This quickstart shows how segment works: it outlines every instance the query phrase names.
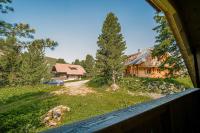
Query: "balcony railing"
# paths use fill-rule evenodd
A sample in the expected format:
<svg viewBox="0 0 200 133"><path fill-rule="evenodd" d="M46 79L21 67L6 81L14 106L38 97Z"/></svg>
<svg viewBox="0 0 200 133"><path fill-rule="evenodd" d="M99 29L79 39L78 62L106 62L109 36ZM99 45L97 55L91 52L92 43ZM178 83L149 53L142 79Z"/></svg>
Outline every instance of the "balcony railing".
<svg viewBox="0 0 200 133"><path fill-rule="evenodd" d="M85 132L109 132L113 133L126 132L142 133L140 132L151 133L181 133L185 132L190 133L200 133L200 108L199 110L200 104L200 89L188 89L185 91L180 93L169 95L159 99L144 103L139 104L123 109L106 114L95 117L85 120L56 128L45 131L47 133L65 133L78 132L82 133Z"/></svg>

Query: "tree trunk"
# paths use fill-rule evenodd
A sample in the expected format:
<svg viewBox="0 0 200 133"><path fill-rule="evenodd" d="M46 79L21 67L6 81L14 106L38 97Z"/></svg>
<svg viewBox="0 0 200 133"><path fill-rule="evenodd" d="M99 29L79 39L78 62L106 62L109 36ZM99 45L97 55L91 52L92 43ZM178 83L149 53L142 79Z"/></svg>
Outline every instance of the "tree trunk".
<svg viewBox="0 0 200 133"><path fill-rule="evenodd" d="M113 70L112 76L113 84L117 83L116 82L116 76L114 71Z"/></svg>

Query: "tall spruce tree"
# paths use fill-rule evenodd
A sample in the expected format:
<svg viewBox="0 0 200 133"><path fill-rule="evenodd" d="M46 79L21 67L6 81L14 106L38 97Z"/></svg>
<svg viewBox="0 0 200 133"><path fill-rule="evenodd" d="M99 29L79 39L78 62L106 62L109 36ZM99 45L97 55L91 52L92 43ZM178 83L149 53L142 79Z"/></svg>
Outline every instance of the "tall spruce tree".
<svg viewBox="0 0 200 133"><path fill-rule="evenodd" d="M161 70L164 69L168 69L169 71L169 75L173 77L174 73L179 71L186 72L186 67L184 63L183 59L179 50L177 43L171 30L165 17L162 13L156 13L154 17L154 19L157 24L157 25L153 30L157 33L155 45L152 54L154 57L163 58L163 57L165 58L161 64L160 66ZM169 66L171 67L166 67L166 65Z"/></svg>
<svg viewBox="0 0 200 133"><path fill-rule="evenodd" d="M107 82L112 81L113 84L117 83L116 82L117 77L118 77L122 74L123 68L125 57L124 52L126 48L126 44L124 40L124 38L121 32L121 27L117 17L111 12L112 13L108 13L103 25L102 29L102 33L99 35L97 43L99 48L97 51L96 56L96 66L98 70L99 75L104 78Z"/></svg>
<svg viewBox="0 0 200 133"><path fill-rule="evenodd" d="M86 54L86 58L84 62L85 65L83 67L85 68L86 72L86 76L89 77L93 77L94 75L94 73L95 61L93 57L93 56L88 54L87 56Z"/></svg>

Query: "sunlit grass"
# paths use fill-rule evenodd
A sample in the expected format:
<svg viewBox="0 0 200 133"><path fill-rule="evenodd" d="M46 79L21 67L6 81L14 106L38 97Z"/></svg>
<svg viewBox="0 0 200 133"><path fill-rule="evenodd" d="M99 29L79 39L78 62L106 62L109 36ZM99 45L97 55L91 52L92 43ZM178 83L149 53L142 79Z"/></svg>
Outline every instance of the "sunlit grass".
<svg viewBox="0 0 200 133"><path fill-rule="evenodd" d="M123 108L134 104L139 103L146 101L151 100L151 98L144 96L132 96L126 93L128 92L122 89L116 92L108 92L103 89L95 89L96 93L94 94L89 94L85 96L73 96L65 95L55 96L49 93L52 91L61 88L54 86L46 86L36 86L35 87L29 86L21 87L1 88L0 91L0 130L4 132L22 132L31 130L35 132L48 129L41 123L41 116L45 114L48 110L56 106L60 105L64 105L70 107L71 111L66 113L65 113L64 117L61 122L61 125L67 123L71 123L80 120L88 118L94 116Z"/></svg>

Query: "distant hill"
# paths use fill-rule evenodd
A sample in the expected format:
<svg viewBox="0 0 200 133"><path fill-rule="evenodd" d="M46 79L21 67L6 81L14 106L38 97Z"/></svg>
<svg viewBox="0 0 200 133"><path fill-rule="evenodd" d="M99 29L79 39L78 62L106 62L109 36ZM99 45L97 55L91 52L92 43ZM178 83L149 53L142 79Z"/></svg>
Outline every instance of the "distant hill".
<svg viewBox="0 0 200 133"><path fill-rule="evenodd" d="M50 64L52 66L56 64L57 59L56 58L48 57L46 55L45 59L47 60L48 64Z"/></svg>
<svg viewBox="0 0 200 133"><path fill-rule="evenodd" d="M49 72L51 72L52 68L56 63L57 59L56 58L48 57L46 55L45 60L46 58L48 65L49 63Z"/></svg>

